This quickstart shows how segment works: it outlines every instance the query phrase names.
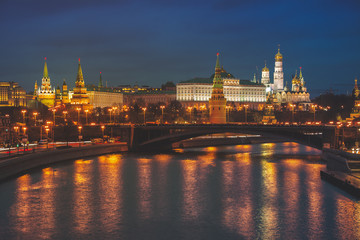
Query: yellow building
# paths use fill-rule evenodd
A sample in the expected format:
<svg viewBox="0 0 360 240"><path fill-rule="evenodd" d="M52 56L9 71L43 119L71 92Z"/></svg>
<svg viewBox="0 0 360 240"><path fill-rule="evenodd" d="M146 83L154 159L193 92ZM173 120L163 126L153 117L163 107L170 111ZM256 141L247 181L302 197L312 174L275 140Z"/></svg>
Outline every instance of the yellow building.
<svg viewBox="0 0 360 240"><path fill-rule="evenodd" d="M77 106L83 107L85 109L92 109L92 106L88 103L90 103L88 93L87 95L87 90L85 86L82 70L80 62L80 58L79 60L77 77L76 78L75 87L73 90L73 92L71 102L72 105Z"/></svg>
<svg viewBox="0 0 360 240"><path fill-rule="evenodd" d="M46 61L46 57L45 59L44 70L43 74L42 83L40 87L41 88L38 88L36 95L37 100L49 107L53 107L54 106L55 98L55 89L52 89L51 86L50 79L48 74L48 70ZM35 83L35 86L37 86L37 83Z"/></svg>
<svg viewBox="0 0 360 240"><path fill-rule="evenodd" d="M215 75L214 75L212 91L211 98L209 99L210 119L210 123L218 124L222 124L226 123L226 100L224 96L223 89L223 80L221 77L221 69L219 63L219 52L217 55L217 59L215 69Z"/></svg>
<svg viewBox="0 0 360 240"><path fill-rule="evenodd" d="M12 82L0 82L0 106L26 106L26 94L25 90L21 87L20 87L18 83Z"/></svg>

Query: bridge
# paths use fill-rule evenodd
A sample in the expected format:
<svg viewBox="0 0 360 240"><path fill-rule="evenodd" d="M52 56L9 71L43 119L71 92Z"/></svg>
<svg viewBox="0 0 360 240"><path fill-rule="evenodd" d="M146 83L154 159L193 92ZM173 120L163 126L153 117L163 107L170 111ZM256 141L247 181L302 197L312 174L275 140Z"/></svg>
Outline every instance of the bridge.
<svg viewBox="0 0 360 240"><path fill-rule="evenodd" d="M318 149L322 149L324 143L334 143L335 133L336 126L314 125L281 125L233 124L194 124L152 125L146 124L148 125L131 125L128 135L128 140L129 150L136 151L162 151L172 149L172 144L184 140L200 136L218 133L237 133L259 135L269 138L281 138L287 141L297 142L301 144L313 147Z"/></svg>

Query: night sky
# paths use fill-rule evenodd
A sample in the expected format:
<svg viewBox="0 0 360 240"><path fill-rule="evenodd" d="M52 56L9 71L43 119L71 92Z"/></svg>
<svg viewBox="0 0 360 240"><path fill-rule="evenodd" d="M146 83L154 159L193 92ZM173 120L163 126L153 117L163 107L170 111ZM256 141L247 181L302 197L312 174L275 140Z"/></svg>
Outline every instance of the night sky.
<svg viewBox="0 0 360 240"><path fill-rule="evenodd" d="M303 71L303 75L312 97L331 89L336 93L346 93L351 91L355 77L360 77L360 0L338 1L331 0L305 1L209 0L204 1L172 0L139 1L135 0L121 1L91 0L34 1L2 0L0 4L0 44L1 48L0 69L0 81L16 81L28 91L32 91L36 79L41 84L44 61L46 56L52 86L62 85L63 78L73 88L77 71L77 61L80 57L86 84L97 84L100 70L104 81L108 81L108 86L116 86L122 84L159 86L168 81L178 82L195 77L209 77L214 71L216 53L220 51L221 63L227 71L241 79L251 79L256 71L260 75L266 59L272 80L274 67L274 57L279 43L284 57L285 81L291 82L291 77L301 65Z"/></svg>

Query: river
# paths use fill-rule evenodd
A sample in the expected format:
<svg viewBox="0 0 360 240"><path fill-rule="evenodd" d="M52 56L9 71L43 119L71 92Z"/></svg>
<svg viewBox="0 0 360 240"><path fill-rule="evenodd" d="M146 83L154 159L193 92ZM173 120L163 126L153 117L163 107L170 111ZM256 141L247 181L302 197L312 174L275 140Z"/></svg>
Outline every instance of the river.
<svg viewBox="0 0 360 240"><path fill-rule="evenodd" d="M325 165L320 159L318 150L294 143L272 143L268 144L242 145L186 149L164 154L119 153L65 162L40 169L36 169L24 175L0 184L0 239L360 239L360 202L347 194L320 179L320 170L325 169Z"/></svg>

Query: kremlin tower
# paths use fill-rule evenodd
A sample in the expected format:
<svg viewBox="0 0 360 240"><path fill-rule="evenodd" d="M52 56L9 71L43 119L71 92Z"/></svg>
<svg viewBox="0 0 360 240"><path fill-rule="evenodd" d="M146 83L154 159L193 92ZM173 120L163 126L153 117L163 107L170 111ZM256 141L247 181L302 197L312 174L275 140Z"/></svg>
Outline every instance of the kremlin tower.
<svg viewBox="0 0 360 240"><path fill-rule="evenodd" d="M262 72L261 83L265 85L266 87L266 92L269 92L271 90L270 85L270 75L269 70L266 65L266 61L265 64L265 66L262 70Z"/></svg>
<svg viewBox="0 0 360 240"><path fill-rule="evenodd" d="M357 84L357 79L355 79L355 84L353 92L354 98L354 106L350 114L350 118L345 120L352 120L360 117L360 91Z"/></svg>
<svg viewBox="0 0 360 240"><path fill-rule="evenodd" d="M224 96L223 89L223 80L221 77L221 69L219 63L219 53L217 53L217 59L215 69L215 74L213 80L213 84L211 98L209 99L210 117L210 123L217 124L225 124L226 122L226 102L227 102Z"/></svg>
<svg viewBox="0 0 360 240"><path fill-rule="evenodd" d="M68 104L69 102L69 97L67 85L65 81L65 79L64 79L62 87L62 103L64 104Z"/></svg>
<svg viewBox="0 0 360 240"><path fill-rule="evenodd" d="M45 59L44 69L41 87L37 90L37 98L40 102L49 107L51 107L54 105L55 95L55 89L51 89L50 79L48 73L46 58Z"/></svg>
<svg viewBox="0 0 360 240"><path fill-rule="evenodd" d="M78 71L75 84L76 85L74 89L73 90L74 92L72 96L71 104L80 105L81 105L87 108L85 105L89 105L89 99L85 85L82 71L80 61L80 59L79 58Z"/></svg>
<svg viewBox="0 0 360 240"><path fill-rule="evenodd" d="M278 52L275 56L275 60L274 79L274 85L273 90L275 91L279 91L283 90L284 81L283 64L283 57L281 53L280 52L280 47L278 48Z"/></svg>

